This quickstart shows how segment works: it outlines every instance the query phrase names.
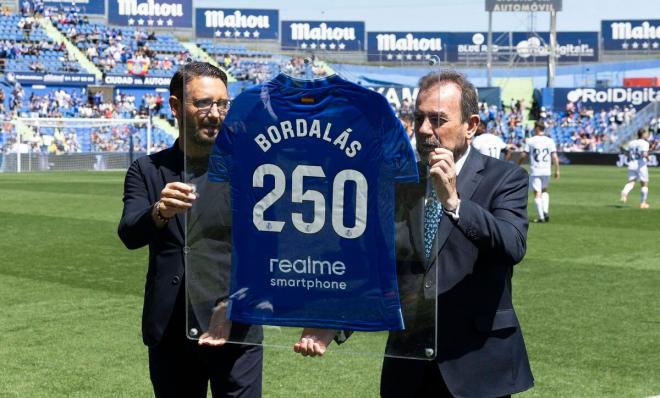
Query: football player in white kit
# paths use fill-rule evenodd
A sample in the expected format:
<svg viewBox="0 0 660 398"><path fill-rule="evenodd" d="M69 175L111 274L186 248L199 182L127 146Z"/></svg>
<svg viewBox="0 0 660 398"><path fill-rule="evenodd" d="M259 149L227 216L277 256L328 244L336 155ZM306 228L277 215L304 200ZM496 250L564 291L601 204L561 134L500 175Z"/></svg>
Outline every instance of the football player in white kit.
<svg viewBox="0 0 660 398"><path fill-rule="evenodd" d="M557 180L560 178L560 168L555 144L552 139L544 134L545 128L545 123L540 120L535 123L535 135L526 140L523 155L519 160L520 165L526 157L530 157L531 172L530 175L530 190L534 190L536 207L538 214L538 218L533 221L543 223L549 221L549 194L547 190L549 184L549 180L551 173L551 161L555 166L555 171L554 175Z"/></svg>
<svg viewBox="0 0 660 398"><path fill-rule="evenodd" d="M621 201L625 203L630 192L634 187L636 181L639 180L641 185L640 208L645 209L650 207L647 202L648 194L648 183L649 179L648 170L648 158L650 145L648 141L649 132L643 128L638 131L638 138L629 142L627 153L628 173L628 181L621 192Z"/></svg>
<svg viewBox="0 0 660 398"><path fill-rule="evenodd" d="M472 142L472 146L484 155L498 159L502 159L502 152L506 150L507 146L504 142L501 137L486 131L486 128L482 121L480 128L477 131L477 135Z"/></svg>

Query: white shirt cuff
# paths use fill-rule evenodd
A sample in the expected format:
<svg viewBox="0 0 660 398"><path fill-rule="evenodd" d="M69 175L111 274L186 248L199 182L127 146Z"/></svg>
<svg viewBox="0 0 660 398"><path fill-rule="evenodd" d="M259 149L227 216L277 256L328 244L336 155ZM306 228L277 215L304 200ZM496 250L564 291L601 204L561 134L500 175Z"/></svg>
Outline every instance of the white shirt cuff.
<svg viewBox="0 0 660 398"><path fill-rule="evenodd" d="M443 212L451 217L454 221L458 221L459 220L459 216L460 204L461 203L460 199L458 199L457 206L455 210L454 211L450 211L443 207Z"/></svg>

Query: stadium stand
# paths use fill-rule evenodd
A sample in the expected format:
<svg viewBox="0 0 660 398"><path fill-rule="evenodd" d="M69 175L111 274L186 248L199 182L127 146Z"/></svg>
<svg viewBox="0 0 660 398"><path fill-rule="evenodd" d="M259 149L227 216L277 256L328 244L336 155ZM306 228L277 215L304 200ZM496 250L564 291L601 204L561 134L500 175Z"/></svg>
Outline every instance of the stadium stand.
<svg viewBox="0 0 660 398"><path fill-rule="evenodd" d="M76 61L65 49L63 44L53 42L33 16L8 15L0 18L0 69L4 72L77 72L82 68Z"/></svg>
<svg viewBox="0 0 660 398"><path fill-rule="evenodd" d="M258 51L238 39L209 38L183 43L171 31L105 25L99 16L91 19L74 4L45 3L41 0L18 1L19 14L4 9L0 18L0 71L5 73L0 82L0 113L4 120L0 142L3 152L22 150L16 139L19 132L29 147L36 151L58 153L129 150L129 135L133 135L133 150L156 150L171 144L177 133L167 101L169 94L164 86L115 85L111 87L112 95L105 98L85 85L67 86L19 84L9 72L54 73L94 72L99 80L106 75L155 77L168 80L180 64L187 62L192 58L211 59L228 72L230 97L234 97L250 86L264 82L282 72L301 78L319 77L335 71L348 80L367 86L415 87L420 77L439 65L383 65L343 63L327 64L316 57L333 55L325 52L308 53L304 56L280 53L273 44L257 45ZM502 89L499 103L480 104L480 116L487 130L501 136L512 150L521 150L531 131L532 120L543 119L561 151L617 151L615 144L622 141L641 124L657 134L660 124L657 112L645 112L641 117L632 105L625 104L600 111L570 101L565 109L536 106L531 115L533 91L545 85L546 67L533 67L514 64L493 69L493 82ZM643 59L558 66L555 84L560 87L592 87L599 81L607 80L610 85L622 85L623 77L652 76L660 69L660 59ZM158 126L153 126L151 148L146 148L146 127L132 125L69 130L46 127L35 129L15 121L21 117L62 118L144 118L157 117ZM459 67L478 88L487 86L486 71L484 67ZM412 129L412 102L392 105L408 130Z"/></svg>
<svg viewBox="0 0 660 398"><path fill-rule="evenodd" d="M15 85L8 100L10 109L13 105L16 114L25 117L61 118L102 118L113 119L117 118L128 119L148 116L151 110L152 116L164 110L164 99L162 95L145 94L137 98L129 92L121 92L113 99L105 100L99 92L93 94L85 88L60 87L34 88ZM60 129L49 127L38 128L31 137L24 137L30 144L32 149L36 152L62 153L108 151L128 151L127 133L136 133L134 146L136 151L146 151L147 127L124 126L119 127ZM159 150L172 144L174 137L162 130L155 127L152 130L152 150ZM15 134L12 129L3 134L2 144L3 152L9 152L15 145Z"/></svg>

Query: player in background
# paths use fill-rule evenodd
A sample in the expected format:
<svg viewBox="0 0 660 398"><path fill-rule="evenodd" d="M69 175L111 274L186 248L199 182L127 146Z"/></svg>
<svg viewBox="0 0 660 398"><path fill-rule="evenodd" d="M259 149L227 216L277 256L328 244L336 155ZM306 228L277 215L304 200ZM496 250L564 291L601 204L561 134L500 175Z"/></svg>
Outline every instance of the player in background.
<svg viewBox="0 0 660 398"><path fill-rule="evenodd" d="M551 161L555 166L555 171L554 175L557 180L560 178L560 171L559 162L554 141L550 137L545 135L545 126L544 122L539 120L535 124L535 135L526 140L524 151L518 163L521 164L529 155L531 168L529 188L534 191L535 197L535 203L538 214L538 218L534 222L542 223L549 222L549 194L547 190L551 173Z"/></svg>
<svg viewBox="0 0 660 398"><path fill-rule="evenodd" d="M628 175L628 181L621 192L621 201L625 203L630 192L634 187L635 181L639 180L641 185L640 193L640 208L645 209L650 207L647 202L648 194L648 183L649 179L648 172L648 161L650 145L648 141L649 135L649 131L643 128L638 131L638 138L629 142L627 151Z"/></svg>
<svg viewBox="0 0 660 398"><path fill-rule="evenodd" d="M486 126L482 120L477 130L477 134L472 142L472 146L484 155L499 159L503 159L502 154L504 151L506 155L507 146L500 137L487 131Z"/></svg>

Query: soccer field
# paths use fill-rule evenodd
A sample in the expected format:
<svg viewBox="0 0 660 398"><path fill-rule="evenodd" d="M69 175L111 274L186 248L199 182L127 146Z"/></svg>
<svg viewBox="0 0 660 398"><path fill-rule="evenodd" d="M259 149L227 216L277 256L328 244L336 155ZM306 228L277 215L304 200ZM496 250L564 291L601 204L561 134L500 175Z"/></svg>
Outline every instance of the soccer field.
<svg viewBox="0 0 660 398"><path fill-rule="evenodd" d="M115 233L121 212L123 172L0 174L0 195L2 199L0 243L0 397L146 397L151 395L146 354L140 335L140 320L147 250L127 251ZM562 180L551 182L551 223L530 225L527 256L514 272L514 300L523 329L537 386L522 397L650 397L660 393L660 170L652 169L648 210L639 210L638 187L631 193L627 206L617 202L627 171L613 167L562 166ZM331 353L324 358L302 358L287 350L267 349L265 362L264 397L377 397L381 357ZM531 219L535 217L533 202L529 206ZM363 337L346 344L363 344Z"/></svg>

